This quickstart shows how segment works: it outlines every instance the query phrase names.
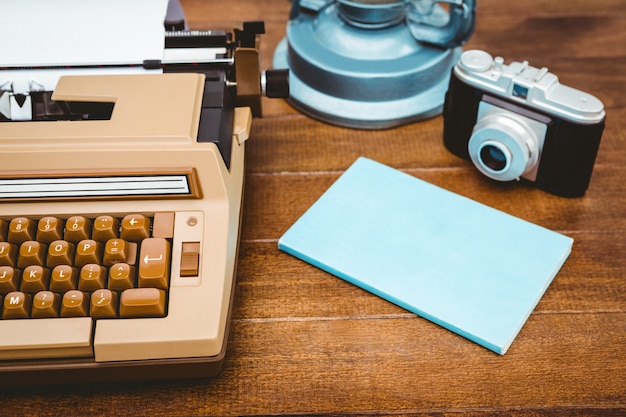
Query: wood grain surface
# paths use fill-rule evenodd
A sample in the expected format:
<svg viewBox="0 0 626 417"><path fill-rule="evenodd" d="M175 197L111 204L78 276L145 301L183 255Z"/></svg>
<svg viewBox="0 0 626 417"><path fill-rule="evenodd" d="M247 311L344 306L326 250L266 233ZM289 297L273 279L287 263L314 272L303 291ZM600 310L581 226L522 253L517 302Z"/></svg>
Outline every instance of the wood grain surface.
<svg viewBox="0 0 626 417"><path fill-rule="evenodd" d="M282 100L264 100L264 118L255 119L247 150L247 178L235 301L227 358L221 375L211 379L28 390L0 393L0 416L106 415L177 416L241 415L464 416L626 416L626 27L626 13L623 0L569 1L529 0L522 1L478 0L476 30L465 49L480 48L509 60L527 60L535 67L547 66L562 82L598 96L606 105L607 123L589 190L583 198L567 200L527 186L489 183L471 164L452 155L442 145L442 116L397 128L380 131L353 130L324 124L299 113ZM500 356L278 250L276 241L358 156L366 156L470 198L574 238L573 252L505 356ZM263 67L271 67L274 48L284 35L291 2L284 0L184 0L183 5L192 29L234 28L247 20L265 20L267 32L263 37Z"/></svg>

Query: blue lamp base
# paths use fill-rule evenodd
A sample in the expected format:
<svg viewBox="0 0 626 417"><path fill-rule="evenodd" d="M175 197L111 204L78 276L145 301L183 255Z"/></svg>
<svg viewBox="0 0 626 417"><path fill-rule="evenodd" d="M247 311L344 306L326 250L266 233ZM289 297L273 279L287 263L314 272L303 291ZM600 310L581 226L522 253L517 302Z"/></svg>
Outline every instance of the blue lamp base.
<svg viewBox="0 0 626 417"><path fill-rule="evenodd" d="M444 49L426 45L417 42L404 22L382 28L362 28L347 24L339 15L337 5L330 5L316 14L301 13L287 25L287 35L275 49L273 67L290 69L290 104L304 113L328 123L347 127L367 129L385 129L441 114L451 71L462 51L460 47Z"/></svg>

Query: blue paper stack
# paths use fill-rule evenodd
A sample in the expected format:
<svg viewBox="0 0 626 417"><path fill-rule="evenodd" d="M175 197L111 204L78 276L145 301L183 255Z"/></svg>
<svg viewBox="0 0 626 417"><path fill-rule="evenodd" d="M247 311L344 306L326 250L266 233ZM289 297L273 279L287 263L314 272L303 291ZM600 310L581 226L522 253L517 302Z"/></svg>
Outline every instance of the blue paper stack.
<svg viewBox="0 0 626 417"><path fill-rule="evenodd" d="M573 239L520 219L433 185L369 159L359 158L279 240L280 249L461 335L499 354L505 353L570 253Z"/></svg>

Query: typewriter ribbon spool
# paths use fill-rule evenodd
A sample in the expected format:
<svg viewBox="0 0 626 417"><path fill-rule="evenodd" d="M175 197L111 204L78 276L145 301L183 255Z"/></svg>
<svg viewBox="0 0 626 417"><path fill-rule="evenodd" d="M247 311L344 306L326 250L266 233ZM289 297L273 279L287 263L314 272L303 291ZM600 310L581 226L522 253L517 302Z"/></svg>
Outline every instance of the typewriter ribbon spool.
<svg viewBox="0 0 626 417"><path fill-rule="evenodd" d="M378 129L391 127L434 116L441 113L451 70L461 54L461 45L472 35L475 19L475 0L294 0L285 36L274 52L274 67L290 69L290 103L302 112L329 123L343 126L368 129ZM446 8L437 3L449 3Z"/></svg>

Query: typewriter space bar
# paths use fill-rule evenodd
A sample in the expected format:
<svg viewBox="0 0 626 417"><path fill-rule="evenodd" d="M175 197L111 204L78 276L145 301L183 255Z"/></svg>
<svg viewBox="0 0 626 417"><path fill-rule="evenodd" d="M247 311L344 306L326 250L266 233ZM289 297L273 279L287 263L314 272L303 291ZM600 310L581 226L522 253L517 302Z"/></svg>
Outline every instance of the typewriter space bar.
<svg viewBox="0 0 626 417"><path fill-rule="evenodd" d="M28 319L0 320L0 360L69 357L93 356L92 335L93 320L88 317L72 318Z"/></svg>

